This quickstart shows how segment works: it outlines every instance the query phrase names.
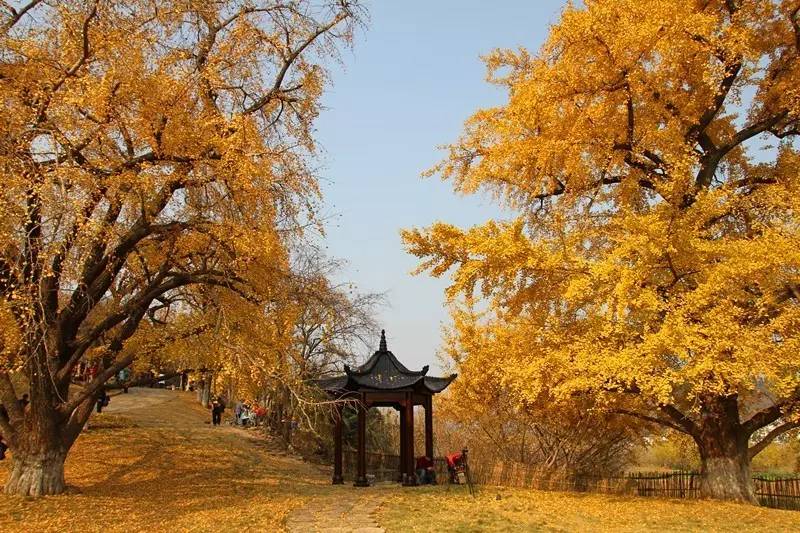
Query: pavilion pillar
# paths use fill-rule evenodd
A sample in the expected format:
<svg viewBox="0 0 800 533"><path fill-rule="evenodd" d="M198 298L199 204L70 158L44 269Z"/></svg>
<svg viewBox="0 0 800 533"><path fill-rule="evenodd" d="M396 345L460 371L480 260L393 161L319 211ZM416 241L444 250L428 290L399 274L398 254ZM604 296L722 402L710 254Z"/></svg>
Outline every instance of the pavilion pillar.
<svg viewBox="0 0 800 533"><path fill-rule="evenodd" d="M365 395L362 393L358 406L358 439L357 462L357 475L354 484L357 487L365 487L369 486L366 476L366 408Z"/></svg>
<svg viewBox="0 0 800 533"><path fill-rule="evenodd" d="M414 442L414 414L413 409L414 405L413 398L413 393L408 392L406 395L405 409L406 447L406 469L407 475L405 485L410 486L416 485L415 465Z"/></svg>
<svg viewBox="0 0 800 533"><path fill-rule="evenodd" d="M335 418L334 433L334 468L332 482L335 485L344 483L342 468L342 452L343 430L343 408L342 404L337 404L334 414Z"/></svg>
<svg viewBox="0 0 800 533"><path fill-rule="evenodd" d="M432 401L432 396L427 396L425 404L425 454L429 459L433 460L433 424Z"/></svg>
<svg viewBox="0 0 800 533"><path fill-rule="evenodd" d="M403 475L408 474L406 460L406 439L405 416L405 403L402 403L399 409L400 427L399 471L398 474L398 482L403 482Z"/></svg>

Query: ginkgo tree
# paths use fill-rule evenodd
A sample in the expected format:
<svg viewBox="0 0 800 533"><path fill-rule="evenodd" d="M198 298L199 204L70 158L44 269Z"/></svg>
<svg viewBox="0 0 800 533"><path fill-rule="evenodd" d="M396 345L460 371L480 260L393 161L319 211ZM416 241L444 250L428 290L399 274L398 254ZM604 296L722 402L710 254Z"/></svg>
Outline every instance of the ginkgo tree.
<svg viewBox="0 0 800 533"><path fill-rule="evenodd" d="M497 382L510 390L522 405L546 397L558 401L592 398L597 406L689 434L697 445L702 465L701 493L709 497L755 502L750 480L750 459L777 436L798 426L800 396L800 154L796 140L800 131L800 5L797 1L739 0L589 0L566 7L539 52L499 50L486 57L491 81L508 90L508 101L498 107L479 110L467 121L463 137L449 148L449 156L433 169L463 193L488 192L515 213L509 221L493 221L465 230L443 223L403 232L408 250L423 260L419 268L440 277L453 269L449 297L470 305L473 296L487 302L474 308L477 318L460 324L467 368L496 368L503 377Z"/></svg>
<svg viewBox="0 0 800 533"><path fill-rule="evenodd" d="M311 128L327 78L324 64L349 42L362 10L356 1L192 0L31 0L27 2L2 2L0 9L0 91L4 108L0 122L0 165L3 175L0 196L0 402L0 432L11 447L13 461L5 489L10 494L45 495L64 491L64 459L82 429L105 382L135 360L140 350L125 349L137 340L156 351L159 345L204 330L203 324L180 327L171 335L152 334L154 328L140 326L179 319L189 300L201 304L214 301L214 289L223 289L247 303L264 306L280 295L274 282L287 273L291 238L317 218L318 186L309 158L316 150ZM87 356L102 363L97 377L80 389L69 386L74 368ZM31 404L23 408L16 398L27 390Z"/></svg>
<svg viewBox="0 0 800 533"><path fill-rule="evenodd" d="M352 283L336 281L341 275L342 262L326 258L315 246L297 247L289 263L289 271L272 281L272 299L266 305L240 301L237 295L219 288L203 288L215 293L206 306L195 306L165 333L176 340L158 354L178 367L195 369L205 385L215 383L217 391L228 397L258 403L269 411L266 423L286 447L291 445L293 428L300 425L317 432L317 420L325 414L325 424L330 417L330 404L314 381L341 372L343 364L350 363L371 346L379 329L375 319L377 308L383 301L382 294L358 292ZM197 331L198 326L202 328L196 335L186 336L184 331ZM208 391L203 387L202 401L207 401ZM165 332L156 331L157 339L164 338ZM139 364L149 362L140 355Z"/></svg>

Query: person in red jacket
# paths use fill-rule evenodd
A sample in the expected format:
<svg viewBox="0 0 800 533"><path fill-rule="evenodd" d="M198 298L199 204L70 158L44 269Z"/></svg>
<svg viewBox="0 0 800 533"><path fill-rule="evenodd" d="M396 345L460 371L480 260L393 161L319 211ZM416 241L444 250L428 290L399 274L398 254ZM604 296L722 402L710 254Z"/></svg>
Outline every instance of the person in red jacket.
<svg viewBox="0 0 800 533"><path fill-rule="evenodd" d="M424 456L419 456L416 461L416 471L419 484L436 484L436 474L433 461L430 457Z"/></svg>
<svg viewBox="0 0 800 533"><path fill-rule="evenodd" d="M454 452L446 456L446 461L451 483L459 483L458 477L458 473L463 467L463 452Z"/></svg>

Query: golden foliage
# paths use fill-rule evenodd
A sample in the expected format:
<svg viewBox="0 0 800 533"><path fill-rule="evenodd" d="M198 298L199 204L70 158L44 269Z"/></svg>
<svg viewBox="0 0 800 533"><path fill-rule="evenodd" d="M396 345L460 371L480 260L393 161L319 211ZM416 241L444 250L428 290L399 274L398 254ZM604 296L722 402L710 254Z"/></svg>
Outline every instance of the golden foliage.
<svg viewBox="0 0 800 533"><path fill-rule="evenodd" d="M361 11L356 0L323 2L94 0L46 2L31 0L22 7L4 6L0 15L0 93L5 111L0 119L0 169L4 173L0 200L0 318L0 398L10 417L0 417L0 430L18 455L40 455L45 448L69 447L80 432L103 385L119 371L137 361L136 369L180 364L226 366L226 370L247 373L260 362L233 360L232 330L247 327L247 314L259 317L250 327L267 351L291 340L278 324L291 319L291 302L282 305L291 271L290 259L309 228L319 225L320 190L312 161L316 148L312 130L327 77L325 67L350 42ZM20 461L5 490L28 495L60 492L64 481L38 482L39 474L26 476L27 461ZM73 372L83 359L99 364L96 377L70 399L68 391ZM25 374L33 407L23 412L15 407L18 396L7 371ZM213 330L220 335L216 350L194 351L184 340ZM272 325L263 318L274 313Z"/></svg>
<svg viewBox="0 0 800 533"><path fill-rule="evenodd" d="M796 1L687 2L676 0L597 1L567 6L540 52L498 50L485 57L491 81L509 90L507 104L476 112L466 123L464 134L432 173L451 180L459 193L487 191L517 214L513 219L462 230L444 222L402 233L408 250L422 260L419 270L439 276L453 270L448 296L455 306L456 351L462 353L462 378L511 390L521 405L547 398L568 401L587 392L600 403L630 414L644 415L679 430L712 440L722 426L749 434L792 410L800 388L800 227L797 216L800 196L800 156L795 139L800 132L800 10ZM721 404L732 401L744 419L723 418ZM761 408L761 416L743 421Z"/></svg>

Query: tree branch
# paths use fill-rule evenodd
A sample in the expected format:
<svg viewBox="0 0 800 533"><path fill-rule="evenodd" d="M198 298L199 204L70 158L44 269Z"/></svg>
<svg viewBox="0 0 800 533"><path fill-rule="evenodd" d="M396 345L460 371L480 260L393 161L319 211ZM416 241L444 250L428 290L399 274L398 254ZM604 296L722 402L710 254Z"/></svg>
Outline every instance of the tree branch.
<svg viewBox="0 0 800 533"><path fill-rule="evenodd" d="M690 435L695 435L697 432L697 428L695 423L679 410L671 404L661 404L658 409L666 414L677 424L683 428L682 431Z"/></svg>
<svg viewBox="0 0 800 533"><path fill-rule="evenodd" d="M12 382L8 373L4 372L0 372L0 406L5 407L5 413L0 412L0 428L4 436L11 442L16 436L18 430L21 426L24 418L24 414L18 403L15 390Z"/></svg>
<svg viewBox="0 0 800 533"><path fill-rule="evenodd" d="M783 415L782 410L788 402L780 402L769 407L757 412L746 421L742 423L743 429L749 434L751 434L757 430L766 426L776 421Z"/></svg>
<svg viewBox="0 0 800 533"><path fill-rule="evenodd" d="M79 230L92 214L105 194L105 187L98 187L91 196L67 233L52 260L50 271L42 278L42 292L45 309L45 315L54 320L58 310L58 292L64 260L72 247L78 235Z"/></svg>
<svg viewBox="0 0 800 533"><path fill-rule="evenodd" d="M770 444L775 438L788 431L795 428L800 427L800 421L791 421L777 426L768 432L760 441L749 448L748 453L750 460L754 457Z"/></svg>
<svg viewBox="0 0 800 533"><path fill-rule="evenodd" d="M697 139L700 134L705 132L713 119L721 109L742 67L741 59L737 58L726 70L726 74L723 78L710 105L699 118L697 123L688 129L685 137L687 141Z"/></svg>
<svg viewBox="0 0 800 533"><path fill-rule="evenodd" d="M338 14L327 24L321 26L304 41L285 59L281 68L277 75L272 88L265 94L244 110L243 114L247 115L259 111L281 92L281 88L285 78L289 70L301 53L319 37L330 30L342 21L351 16L348 10L343 10Z"/></svg>
<svg viewBox="0 0 800 533"><path fill-rule="evenodd" d="M31 0L30 2L18 10L8 5L7 6L11 13L11 18L2 25L2 34L7 34L22 18L28 12L42 2L42 0Z"/></svg>
<svg viewBox="0 0 800 533"><path fill-rule="evenodd" d="M689 433L684 428L679 425L668 420L623 409L613 409L611 412L633 417L653 423L671 428L682 433Z"/></svg>

